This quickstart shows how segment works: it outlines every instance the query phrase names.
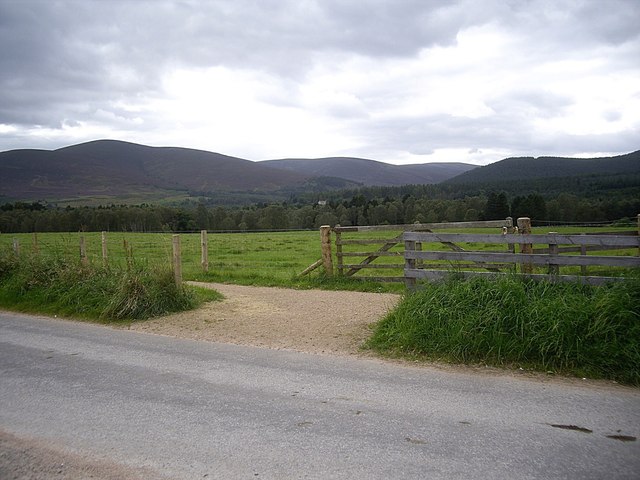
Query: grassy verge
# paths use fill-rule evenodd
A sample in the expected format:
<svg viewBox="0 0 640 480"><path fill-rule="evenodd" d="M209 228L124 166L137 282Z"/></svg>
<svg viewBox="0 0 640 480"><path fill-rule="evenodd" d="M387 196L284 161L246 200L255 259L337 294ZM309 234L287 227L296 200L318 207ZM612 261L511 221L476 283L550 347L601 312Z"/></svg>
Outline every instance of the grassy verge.
<svg viewBox="0 0 640 480"><path fill-rule="evenodd" d="M510 277L496 280L474 279L467 281L452 279L446 282L426 285L423 290L407 295L394 311L379 323L367 346L389 356L418 356L433 360L521 367L537 370L615 380L640 386L640 277L636 278L602 287L527 281Z"/></svg>
<svg viewBox="0 0 640 480"><path fill-rule="evenodd" d="M203 302L219 299L221 295L216 291L176 286L171 272L167 269L132 266L126 269L96 267L58 258L44 260L39 257L22 257L18 259L11 255L0 256L0 307L19 311L50 314L103 321L136 320L194 308Z"/></svg>

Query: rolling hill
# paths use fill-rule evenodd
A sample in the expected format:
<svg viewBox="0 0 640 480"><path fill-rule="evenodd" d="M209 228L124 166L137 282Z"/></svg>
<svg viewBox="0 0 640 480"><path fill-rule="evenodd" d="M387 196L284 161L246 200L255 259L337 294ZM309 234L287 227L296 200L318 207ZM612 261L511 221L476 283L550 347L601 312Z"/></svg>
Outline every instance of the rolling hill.
<svg viewBox="0 0 640 480"><path fill-rule="evenodd" d="M297 159L256 162L206 151L173 147L153 147L113 140L98 140L49 151L28 149L0 152L0 198L7 200L43 200L54 202L81 204L157 202L166 199L183 199L195 195L212 196L224 202L232 198L231 202L285 200L287 192L318 191L374 185L401 185L409 183L435 183L455 175L473 166L461 164L434 164L397 166L375 161L355 158L343 158L308 160Z"/></svg>
<svg viewBox="0 0 640 480"><path fill-rule="evenodd" d="M191 192L233 191L269 191L292 185L303 185L308 178L301 174L278 170L256 162L205 151L182 148L162 147L152 147L112 140L99 140L50 151L38 150L15 150L0 153L0 194L8 198L57 200L72 197L100 196L117 198L130 195L147 194L153 197L169 196Z"/></svg>
<svg viewBox="0 0 640 480"><path fill-rule="evenodd" d="M587 158L541 157L535 158L531 157L509 158L465 172L443 182L449 184L482 184L524 180L528 181L546 178L561 178L594 175L631 174L640 172L640 150L627 154L613 157Z"/></svg>
<svg viewBox="0 0 640 480"><path fill-rule="evenodd" d="M393 187L406 185L444 183L450 189L460 185L513 184L517 179L519 188L524 188L524 180L529 181L531 189L536 190L541 179L553 179L557 183L565 179L588 175L610 179L610 183L619 181L619 176L637 177L640 172L640 151L615 157L588 159L547 157L510 158L482 167L459 163L431 163L415 165L393 165L373 160L348 157L308 159L292 158L257 162L201 150L171 147L154 147L113 140L98 140L49 151L29 149L0 152L0 201L30 201L43 200L57 204L91 205L117 203L152 203L177 201L204 196L214 203L231 204L282 201L296 194L372 186Z"/></svg>
<svg viewBox="0 0 640 480"><path fill-rule="evenodd" d="M308 159L293 158L289 159L268 160L261 163L277 168L310 176L336 177L346 179L367 186L398 186L410 184L429 184L438 183L475 168L477 166L461 163L430 163L411 165L393 165L373 160L348 157L328 157L330 158Z"/></svg>

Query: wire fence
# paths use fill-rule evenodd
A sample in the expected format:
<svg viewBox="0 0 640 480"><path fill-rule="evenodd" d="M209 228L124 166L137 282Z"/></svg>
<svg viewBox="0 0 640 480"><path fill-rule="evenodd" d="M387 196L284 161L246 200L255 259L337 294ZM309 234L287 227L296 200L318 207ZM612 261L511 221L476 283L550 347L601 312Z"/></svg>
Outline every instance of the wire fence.
<svg viewBox="0 0 640 480"><path fill-rule="evenodd" d="M318 230L289 230L245 233L211 232L206 233L208 261L206 267L202 262L202 251L201 232L179 232L181 248L181 266L185 279L218 281L225 279L238 280L279 279L284 280L294 277L320 256L320 244ZM22 256L37 255L43 258L61 258L82 261L90 264L121 268L133 263L144 266L156 266L172 268L172 241L175 234L165 232L155 233L105 232L76 232L64 233L0 234L0 250Z"/></svg>
<svg viewBox="0 0 640 480"><path fill-rule="evenodd" d="M323 254L318 230L268 230L257 232L229 231L217 231L207 232L207 264L203 265L201 231L187 231L179 232L181 247L181 269L186 280L259 282L264 283L280 283L290 280L318 261ZM172 246L173 232L136 233L130 232L73 232L69 233L40 233L0 234L0 252L22 255L38 255L44 258L62 258L83 261L90 264L121 268L131 264L172 268ZM548 227L553 226L553 230L565 233L581 233L638 229L638 223L631 221L627 224L573 223L562 222L561 226L546 220L536 222L541 233L549 233ZM383 265L394 260L390 258L377 261ZM319 268L311 274L320 276L324 270Z"/></svg>

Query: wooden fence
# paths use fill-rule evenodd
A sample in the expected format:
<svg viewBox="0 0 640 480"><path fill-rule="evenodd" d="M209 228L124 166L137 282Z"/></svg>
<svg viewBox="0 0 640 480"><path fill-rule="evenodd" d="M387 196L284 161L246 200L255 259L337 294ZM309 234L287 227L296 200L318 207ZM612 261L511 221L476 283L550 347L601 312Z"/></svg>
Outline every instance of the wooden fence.
<svg viewBox="0 0 640 480"><path fill-rule="evenodd" d="M406 286L413 290L418 279L435 280L444 278L453 272L466 277L484 275L495 275L508 272L517 272L533 279L547 279L555 281L578 281L590 284L600 284L621 278L604 275L587 275L586 268L596 266L634 268L640 267L640 238L637 234L609 235L598 234L592 235L567 235L554 233L544 234L477 234L405 232L403 236L405 247L404 255L405 263L404 273ZM447 242L471 245L495 245L503 247L502 251L441 251L434 248L422 250L424 246ZM633 249L633 256L619 256L585 255L589 251L604 251L616 249ZM579 270L579 274L559 274L561 269ZM515 253L514 245L519 245L520 253ZM533 249L534 245L545 247ZM544 270L544 273L533 273L537 271ZM560 253L580 253L566 255Z"/></svg>
<svg viewBox="0 0 640 480"><path fill-rule="evenodd" d="M334 269L331 252L331 232L335 233L335 253L338 275L365 280L384 282L405 282L404 277L401 273L397 275L355 276L371 268L380 271L400 270L404 269L404 263L373 263L380 258L396 257L401 262L404 254L402 250L391 250L397 246L403 247L403 233L408 231L421 232L431 232L435 230L454 229L487 228L505 229L510 232L514 231L513 222L510 217L503 220L472 222L420 223L401 225L363 226L349 226L343 227L338 225L333 228L327 226L321 227L321 235L323 263L326 274L332 275ZM360 233L383 232L394 232L394 236L389 238L370 238L348 239L343 238L343 233ZM356 252L350 251L345 251L343 247L349 245L381 245L377 250ZM447 247L455 251L462 249L451 242L443 242ZM344 261L353 258L362 258L358 263L348 263Z"/></svg>

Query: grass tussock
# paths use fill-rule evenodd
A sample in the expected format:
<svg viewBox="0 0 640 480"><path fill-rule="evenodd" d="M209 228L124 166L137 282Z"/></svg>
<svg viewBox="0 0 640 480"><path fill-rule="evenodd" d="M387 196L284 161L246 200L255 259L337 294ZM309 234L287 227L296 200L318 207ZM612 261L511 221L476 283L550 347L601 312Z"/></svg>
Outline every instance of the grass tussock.
<svg viewBox="0 0 640 480"><path fill-rule="evenodd" d="M133 265L125 269L104 268L58 258L44 260L37 257L17 257L3 254L0 258L0 306L15 310L93 319L105 321L122 320L136 320L194 308L204 301L219 299L219 293L212 291L201 291L188 287L176 285L171 271L167 269Z"/></svg>
<svg viewBox="0 0 640 480"><path fill-rule="evenodd" d="M496 365L511 365L597 378L607 378L640 386L640 277L598 288L584 285L526 281L510 277L494 280L478 278L466 281L454 278L446 282L426 285L423 290L407 295L394 311L381 321L368 344L370 348L390 355L419 355L435 360Z"/></svg>

